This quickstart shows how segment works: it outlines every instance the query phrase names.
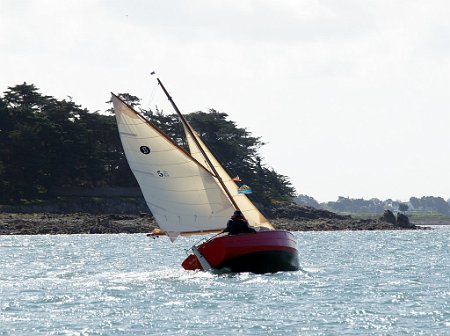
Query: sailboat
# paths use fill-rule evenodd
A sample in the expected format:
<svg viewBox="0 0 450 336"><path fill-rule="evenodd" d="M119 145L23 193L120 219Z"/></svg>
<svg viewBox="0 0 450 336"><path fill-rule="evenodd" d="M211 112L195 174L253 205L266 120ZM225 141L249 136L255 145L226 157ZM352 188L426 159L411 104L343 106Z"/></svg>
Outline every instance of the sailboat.
<svg viewBox="0 0 450 336"><path fill-rule="evenodd" d="M216 235L192 247L190 253L182 263L182 267L187 270L266 273L282 271L295 271L299 269L297 245L292 233L282 230L275 230L266 217L262 214L245 193L240 193L238 186L182 114L159 78L157 81L181 120L186 136L189 151L185 151L162 131L118 96L112 93L112 101L122 145L129 165L140 187L146 202L160 229L153 234L166 234L172 241L181 235L207 234L216 233ZM231 235L222 232L230 216L237 210L241 212L249 224L256 232Z"/></svg>

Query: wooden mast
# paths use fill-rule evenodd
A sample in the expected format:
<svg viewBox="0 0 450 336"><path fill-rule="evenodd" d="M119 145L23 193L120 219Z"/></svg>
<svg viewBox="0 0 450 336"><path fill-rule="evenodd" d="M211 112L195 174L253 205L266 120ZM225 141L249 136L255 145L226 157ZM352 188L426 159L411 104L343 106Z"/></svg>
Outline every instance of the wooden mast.
<svg viewBox="0 0 450 336"><path fill-rule="evenodd" d="M178 108L159 78L157 78L157 82L161 87L174 109L177 113L181 120L183 124L186 128L206 161L207 162L215 177L217 179L233 205L235 209L240 211L239 207L233 198L230 192L226 186L212 163L206 154L204 150L195 135L194 132L189 124Z"/></svg>

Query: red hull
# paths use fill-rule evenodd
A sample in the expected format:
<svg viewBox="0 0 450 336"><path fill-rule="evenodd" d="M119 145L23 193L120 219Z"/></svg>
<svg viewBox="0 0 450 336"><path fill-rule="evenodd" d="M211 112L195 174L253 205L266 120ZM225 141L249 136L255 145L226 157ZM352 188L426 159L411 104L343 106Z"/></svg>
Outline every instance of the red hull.
<svg viewBox="0 0 450 336"><path fill-rule="evenodd" d="M222 269L232 272L244 272L265 273L283 271L294 271L299 269L298 260L298 253L295 240L291 232L279 230L272 231L263 231L255 233L249 233L234 235L223 235L217 236L205 242L197 247L200 252L212 268L218 270ZM182 264L183 268L187 270L201 270L203 268L195 255L191 253Z"/></svg>

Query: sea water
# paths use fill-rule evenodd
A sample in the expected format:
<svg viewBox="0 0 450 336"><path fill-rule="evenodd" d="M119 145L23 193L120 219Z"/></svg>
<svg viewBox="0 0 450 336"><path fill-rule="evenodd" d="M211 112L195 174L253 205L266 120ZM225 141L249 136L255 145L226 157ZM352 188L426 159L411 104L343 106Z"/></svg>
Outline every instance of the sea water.
<svg viewBox="0 0 450 336"><path fill-rule="evenodd" d="M260 275L245 273L241 274L221 275L183 270L180 265L186 254L185 250L197 241L199 237L181 238L172 243L166 238L151 239L142 234L92 235L0 236L0 335L290 335L450 335L450 227L425 231L295 232L302 271Z"/></svg>

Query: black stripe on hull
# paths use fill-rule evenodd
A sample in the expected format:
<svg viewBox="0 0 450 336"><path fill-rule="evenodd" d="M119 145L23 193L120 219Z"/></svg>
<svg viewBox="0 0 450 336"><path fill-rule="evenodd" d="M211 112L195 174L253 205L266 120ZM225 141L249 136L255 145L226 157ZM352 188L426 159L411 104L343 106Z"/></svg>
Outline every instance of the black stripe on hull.
<svg viewBox="0 0 450 336"><path fill-rule="evenodd" d="M297 252L293 253L288 251L262 251L243 255L227 260L220 265L217 269L223 272L250 272L258 274L273 273L283 271L296 271L300 270Z"/></svg>

